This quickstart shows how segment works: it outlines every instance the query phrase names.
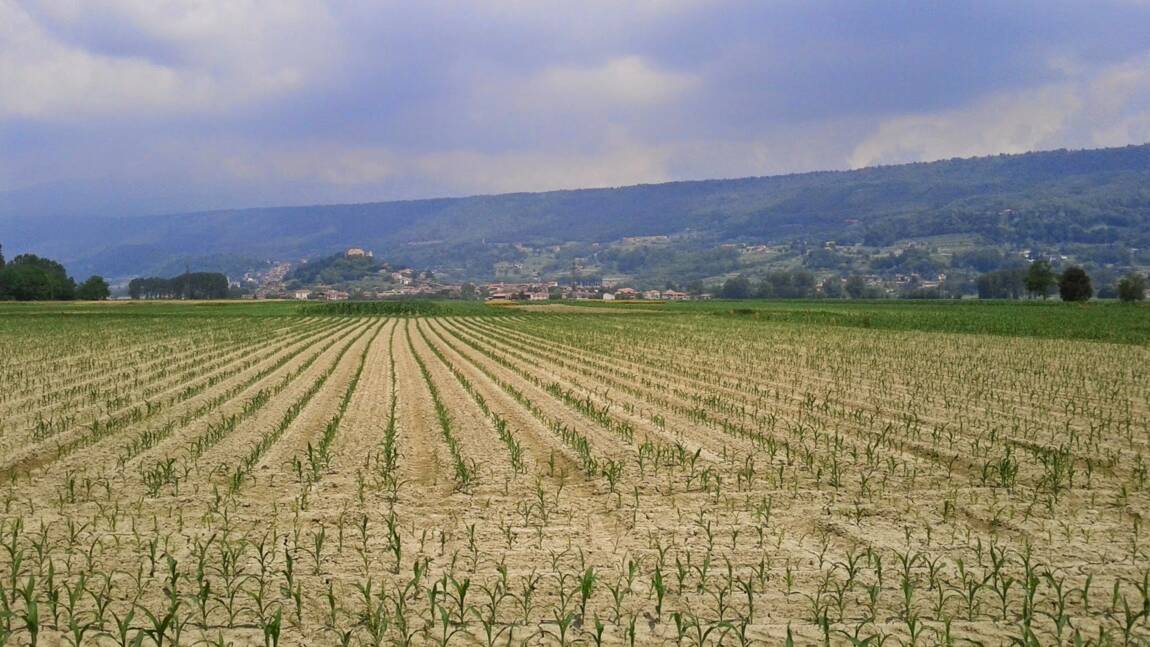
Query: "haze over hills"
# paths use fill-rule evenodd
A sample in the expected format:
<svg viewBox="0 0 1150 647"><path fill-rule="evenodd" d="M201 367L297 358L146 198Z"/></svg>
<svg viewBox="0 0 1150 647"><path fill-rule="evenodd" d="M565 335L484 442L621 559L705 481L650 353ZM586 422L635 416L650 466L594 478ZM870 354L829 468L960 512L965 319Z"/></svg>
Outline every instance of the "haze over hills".
<svg viewBox="0 0 1150 647"><path fill-rule="evenodd" d="M373 248L377 256L461 279L486 279L517 272L541 276L563 276L576 264L589 274L618 274L654 280L703 278L757 266L744 250L751 246L763 252L760 264L807 265L810 251L834 240L836 249L850 247L879 253L910 241L958 240L960 248L1039 249L1102 265L1147 266L1144 249L1150 248L1150 144L1117 148L1074 151L1063 150L770 177L679 182L622 187L356 204L246 209L135 217L34 217L8 214L0 219L0 241L9 255L29 250L59 259L78 275L97 273L113 278L195 269L237 272L266 260L290 260L329 254L351 245ZM867 269L856 256L840 260L856 269Z"/></svg>

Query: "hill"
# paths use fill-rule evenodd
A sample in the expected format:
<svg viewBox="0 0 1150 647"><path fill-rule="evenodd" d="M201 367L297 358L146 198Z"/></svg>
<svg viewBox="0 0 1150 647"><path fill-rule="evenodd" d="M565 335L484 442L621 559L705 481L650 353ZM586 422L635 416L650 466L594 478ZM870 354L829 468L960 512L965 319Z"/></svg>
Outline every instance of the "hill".
<svg viewBox="0 0 1150 647"><path fill-rule="evenodd" d="M773 177L678 182L624 187L358 204L246 209L158 216L90 218L35 218L12 215L0 219L0 240L11 253L31 250L61 260L77 272L126 277L180 264L195 270L218 270L221 262L236 267L268 260L323 256L353 245L370 247L390 262L435 270L437 275L460 279L485 279L508 276L623 275L650 281L711 277L742 269L803 266L818 270L872 270L871 261L886 257L887 271L899 270L890 253L918 240L943 268L960 254L998 254L999 265L1026 249L1118 267L1148 264L1144 250L1150 248L1150 144L1120 148L1074 151L1063 150Z"/></svg>

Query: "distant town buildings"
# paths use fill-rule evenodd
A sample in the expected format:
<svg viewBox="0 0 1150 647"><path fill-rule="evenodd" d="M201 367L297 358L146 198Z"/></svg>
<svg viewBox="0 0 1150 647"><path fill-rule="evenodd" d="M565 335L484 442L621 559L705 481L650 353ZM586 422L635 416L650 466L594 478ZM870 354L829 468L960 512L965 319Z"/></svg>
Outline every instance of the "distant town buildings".
<svg viewBox="0 0 1150 647"><path fill-rule="evenodd" d="M642 297L642 293L634 288L624 287L616 290L616 294L617 298L625 299L629 300L634 299L639 299Z"/></svg>
<svg viewBox="0 0 1150 647"><path fill-rule="evenodd" d="M554 299L589 300L684 300L692 297L686 293L669 289L665 290L650 289L643 291L625 285L626 277L606 277L592 285L560 285L559 281L496 282L485 284L455 284L438 282L430 271L424 272L409 268L393 269L385 264L373 280L335 284L316 283L301 286L298 280L288 282L287 277L293 268L307 261L276 262L267 271L245 275L244 281L255 285L255 298L285 298L303 301L312 300L340 301L354 299L449 298L484 298L490 301L519 301L542 302ZM343 253L346 258L373 258L373 251L362 247L349 247ZM664 242L658 237L643 237L642 242Z"/></svg>

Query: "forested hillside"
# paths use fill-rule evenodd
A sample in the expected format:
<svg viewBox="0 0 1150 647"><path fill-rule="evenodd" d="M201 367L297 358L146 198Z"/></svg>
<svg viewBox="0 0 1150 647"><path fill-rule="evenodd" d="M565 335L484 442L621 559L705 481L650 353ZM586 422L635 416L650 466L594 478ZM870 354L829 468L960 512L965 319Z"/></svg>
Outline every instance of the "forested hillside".
<svg viewBox="0 0 1150 647"><path fill-rule="evenodd" d="M379 258L460 278L482 279L521 271L545 276L577 272L687 278L714 276L746 266L749 260L735 247L784 246L794 254L774 254L775 261L818 268L820 263L845 263L870 272L869 260L859 265L859 249L876 258L907 241L960 236L959 253L1012 254L1014 250L1032 248L1100 264L1139 265L1150 242L1150 144L1111 149L1046 152L773 177L685 182L612 188L362 204L269 208L129 218L84 219L74 218L35 219L12 216L0 219L0 242L14 252L35 248L83 271L123 278L179 263L200 270L219 270L221 262L240 266L268 259L295 259L328 254L353 244L372 247ZM855 249L853 261L819 252L827 240ZM645 241L635 237L655 237L656 254Z"/></svg>

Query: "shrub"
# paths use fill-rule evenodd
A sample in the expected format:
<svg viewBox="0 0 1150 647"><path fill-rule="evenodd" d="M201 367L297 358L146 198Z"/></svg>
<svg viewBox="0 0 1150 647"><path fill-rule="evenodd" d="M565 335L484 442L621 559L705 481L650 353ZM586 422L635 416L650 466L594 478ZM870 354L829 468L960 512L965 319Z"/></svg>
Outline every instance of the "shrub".
<svg viewBox="0 0 1150 647"><path fill-rule="evenodd" d="M1062 273L1058 284L1061 299L1068 302L1087 301L1093 296L1093 290L1090 278L1081 267L1070 267Z"/></svg>
<svg viewBox="0 0 1150 647"><path fill-rule="evenodd" d="M1146 279L1142 276L1136 273L1132 273L1121 279L1118 285L1118 296L1124 302L1131 302L1140 301L1145 298L1146 284Z"/></svg>

